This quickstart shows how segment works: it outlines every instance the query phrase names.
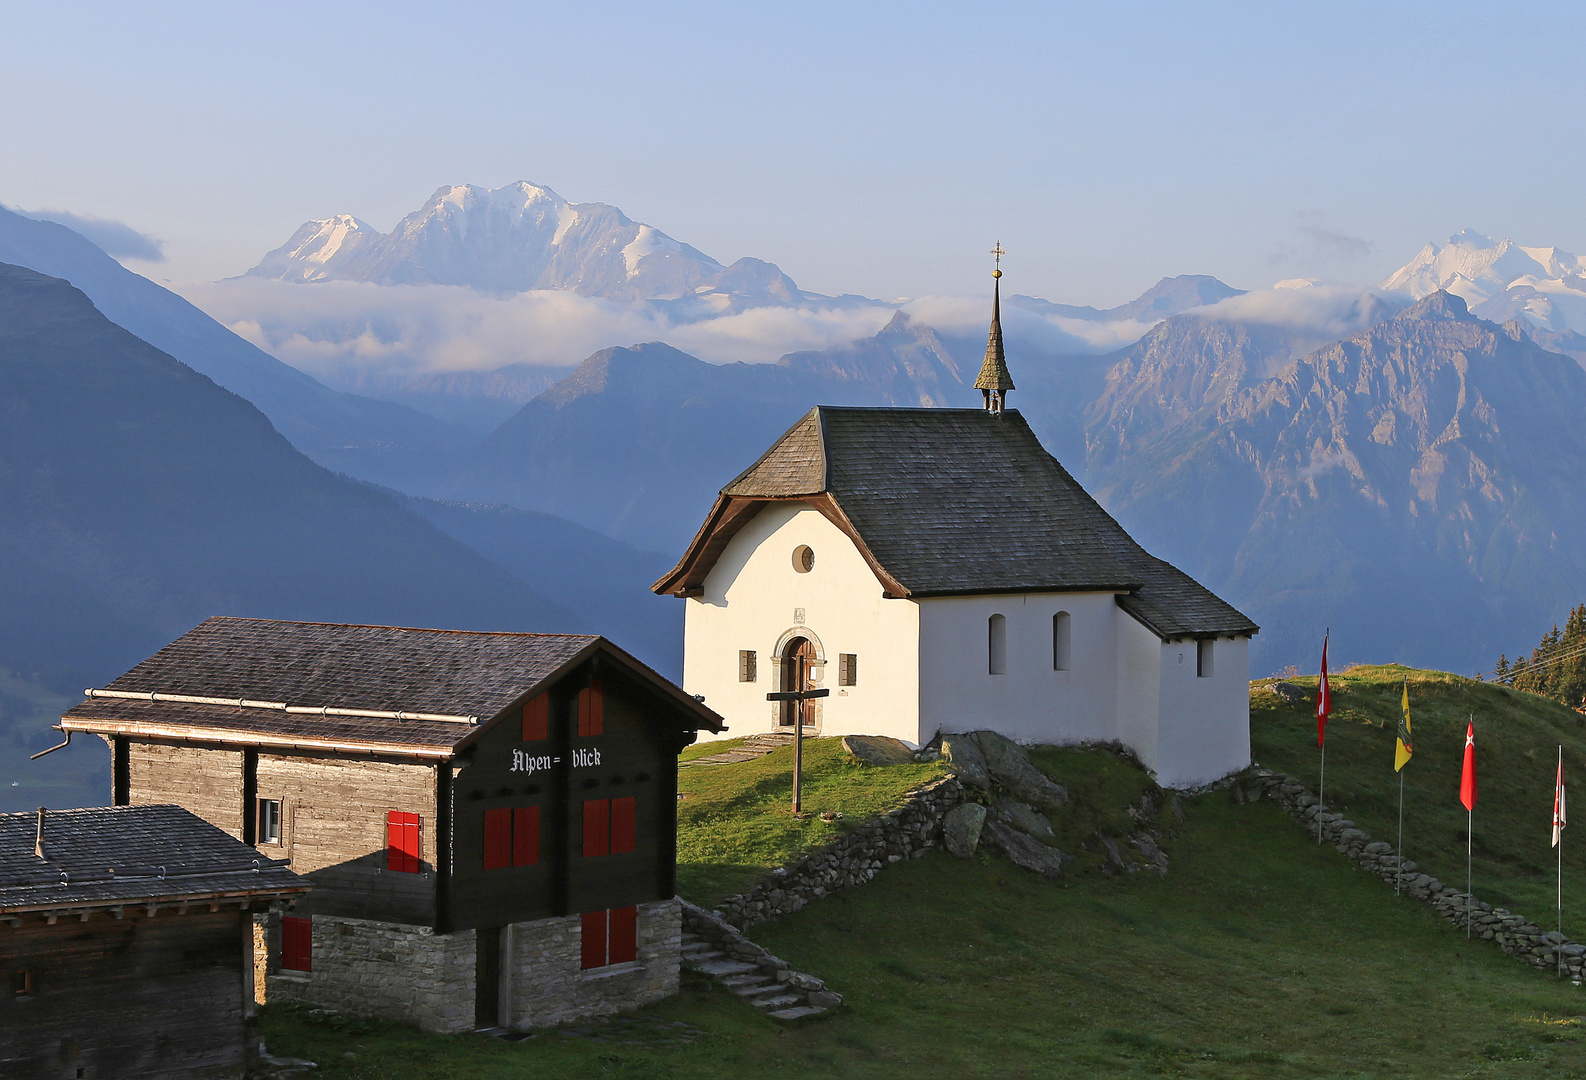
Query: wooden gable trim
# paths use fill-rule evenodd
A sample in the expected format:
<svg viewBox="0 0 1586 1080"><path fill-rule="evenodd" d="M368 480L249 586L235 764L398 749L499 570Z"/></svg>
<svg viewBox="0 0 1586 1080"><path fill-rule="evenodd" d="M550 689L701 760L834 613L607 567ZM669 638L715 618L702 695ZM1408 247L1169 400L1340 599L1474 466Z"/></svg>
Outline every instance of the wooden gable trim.
<svg viewBox="0 0 1586 1080"><path fill-rule="evenodd" d="M909 598L912 592L883 567L834 497L829 491L795 496L720 496L676 567L651 587L657 593L685 597L701 596L704 581L736 534L765 506L773 503L804 502L817 511L848 537L879 581L885 598Z"/></svg>
<svg viewBox="0 0 1586 1080"><path fill-rule="evenodd" d="M524 705L552 687L585 662L603 655L615 661L622 670L636 681L649 686L673 702L681 713L691 716L697 722L695 727L717 732L727 730L723 718L713 711L616 645L602 637L596 639L543 678L528 688L495 716L479 724L447 751L447 757L459 753L477 741L493 727L519 716Z"/></svg>
<svg viewBox="0 0 1586 1080"><path fill-rule="evenodd" d="M379 756L445 759L453 756L453 747L444 745L403 744L383 741L362 742L353 740L319 739L300 735L282 736L262 732L202 726L82 717L62 717L61 730L113 736L165 739L187 742L294 749Z"/></svg>

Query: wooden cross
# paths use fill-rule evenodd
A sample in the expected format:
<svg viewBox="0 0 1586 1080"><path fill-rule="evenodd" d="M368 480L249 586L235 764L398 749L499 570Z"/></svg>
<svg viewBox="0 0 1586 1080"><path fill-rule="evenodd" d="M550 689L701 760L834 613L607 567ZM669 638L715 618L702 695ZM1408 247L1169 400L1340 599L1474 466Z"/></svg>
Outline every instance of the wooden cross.
<svg viewBox="0 0 1586 1080"><path fill-rule="evenodd" d="M804 718L802 708L796 708L794 717L795 735L795 752L792 809L795 815L801 812L802 731ZM767 700L773 702L796 702L802 705L803 701L830 696L830 688L817 688L800 691L772 692L766 695Z"/></svg>

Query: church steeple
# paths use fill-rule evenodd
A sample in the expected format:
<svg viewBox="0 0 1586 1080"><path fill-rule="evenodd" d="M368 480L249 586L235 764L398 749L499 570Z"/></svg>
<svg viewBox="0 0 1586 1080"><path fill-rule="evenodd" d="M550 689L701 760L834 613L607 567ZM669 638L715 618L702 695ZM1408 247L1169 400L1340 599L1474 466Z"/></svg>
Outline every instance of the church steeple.
<svg viewBox="0 0 1586 1080"><path fill-rule="evenodd" d="M984 407L994 414L1002 412L1006 402L1006 391L1016 389L1006 364L1000 318L1000 258L1005 253L998 242L991 252L996 259L997 267L993 272L994 284L994 301L985 360L974 386L982 391Z"/></svg>

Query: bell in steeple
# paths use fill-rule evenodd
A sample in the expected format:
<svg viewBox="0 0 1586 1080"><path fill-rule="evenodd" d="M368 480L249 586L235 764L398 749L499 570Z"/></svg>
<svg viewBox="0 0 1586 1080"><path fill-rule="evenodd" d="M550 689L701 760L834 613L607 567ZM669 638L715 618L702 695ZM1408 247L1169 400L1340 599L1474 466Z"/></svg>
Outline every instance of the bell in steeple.
<svg viewBox="0 0 1586 1080"><path fill-rule="evenodd" d="M1000 257L1005 253L999 242L991 252L997 260L997 268L993 270L994 284L994 301L985 360L974 386L982 391L985 410L999 415L1005 407L1006 391L1016 389L1006 364L1000 319Z"/></svg>

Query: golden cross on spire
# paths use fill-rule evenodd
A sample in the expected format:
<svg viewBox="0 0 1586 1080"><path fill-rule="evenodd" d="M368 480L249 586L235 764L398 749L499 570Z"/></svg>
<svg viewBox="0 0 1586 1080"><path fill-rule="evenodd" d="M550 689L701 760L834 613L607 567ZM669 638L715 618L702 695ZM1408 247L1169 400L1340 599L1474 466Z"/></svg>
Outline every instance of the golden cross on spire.
<svg viewBox="0 0 1586 1080"><path fill-rule="evenodd" d="M994 278L1000 278L1001 274L1000 267L1000 259L1006 252L1001 246L999 240L990 252L996 258L996 267L993 274Z"/></svg>

